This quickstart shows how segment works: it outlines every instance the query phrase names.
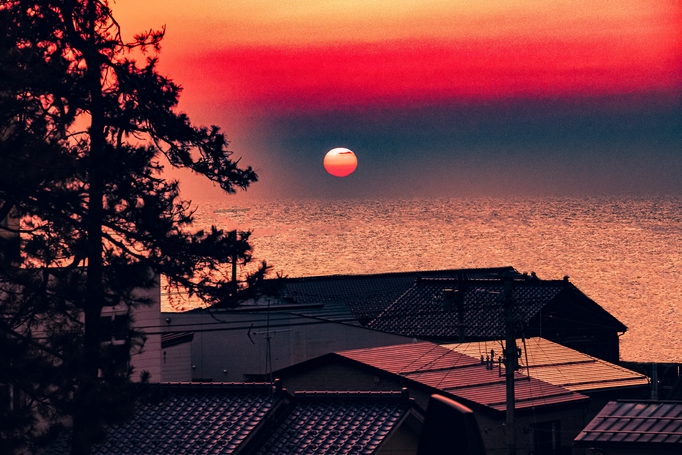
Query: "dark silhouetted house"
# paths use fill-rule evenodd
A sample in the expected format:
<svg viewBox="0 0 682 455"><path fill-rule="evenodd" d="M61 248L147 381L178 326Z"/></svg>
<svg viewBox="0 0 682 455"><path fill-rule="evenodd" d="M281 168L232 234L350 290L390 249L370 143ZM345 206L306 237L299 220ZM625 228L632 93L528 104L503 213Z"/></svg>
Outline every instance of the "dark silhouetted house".
<svg viewBox="0 0 682 455"><path fill-rule="evenodd" d="M138 407L132 418L121 424L108 427L106 439L93 447L93 455L143 454L148 453L171 455L216 454L269 455L314 453L321 454L374 454L379 455L416 454L424 416L404 392L310 392L291 394L270 384L258 383L224 383L220 384L160 384L152 388L152 397L148 403ZM67 455L70 449L68 436L64 435L47 451L45 455Z"/></svg>
<svg viewBox="0 0 682 455"><path fill-rule="evenodd" d="M370 328L400 335L438 342L477 341L505 339L504 301L505 291L503 281L497 278L469 279L464 276L460 279L423 277L416 280L412 287L368 324ZM613 362L619 362L619 335L625 332L627 328L567 280L539 280L533 276L513 276L512 293L518 334L527 337L542 337L571 348Z"/></svg>
<svg viewBox="0 0 682 455"><path fill-rule="evenodd" d="M618 361L618 334L627 330L623 325L567 281L547 281L520 274L510 267L484 269L463 269L420 272L297 278L284 280L281 297L252 302L233 309L219 308L194 310L181 313L163 313L161 330L165 333L190 331L195 333L190 345L191 363L187 363L187 353L179 348L162 350L164 371L183 371L185 376L162 377L162 380L243 381L331 352L408 343L415 339L440 342L481 341L504 338L503 297L503 278L512 278L520 331L527 337L541 336L585 353L614 362Z"/></svg>
<svg viewBox="0 0 682 455"><path fill-rule="evenodd" d="M506 417L506 390L504 369L492 368L480 359L428 342L354 350L330 354L275 372L291 390L308 390L322 387L333 390L355 389L364 390L399 390L406 386L419 406L427 409L431 395L438 394L462 404L474 412L488 455L507 454L505 421ZM515 378L517 437L518 453L570 453L572 440L585 425L584 415L590 398L585 395L541 380L516 373Z"/></svg>
<svg viewBox="0 0 682 455"><path fill-rule="evenodd" d="M161 315L161 330L165 334L193 332L194 336L188 346L173 346L160 352L164 374L161 381L177 380L214 381L244 381L330 352L411 342L413 338L367 328L365 324L408 290L419 276L450 278L462 275L472 279L515 273L511 267L501 268L455 270L299 278L286 279L280 299L263 299L256 304L246 304L234 309L218 308L193 310L180 313L166 312ZM189 347L191 361L186 360Z"/></svg>
<svg viewBox="0 0 682 455"><path fill-rule="evenodd" d="M340 275L294 278L289 278L284 281L283 298L288 301L300 304L340 304L348 310L354 319L363 326L373 320L390 306L415 284L419 278L454 279L460 278L469 280L486 279L498 279L503 276L522 276L512 267L498 267L496 268L459 269L413 272L407 272L361 275Z"/></svg>
<svg viewBox="0 0 682 455"><path fill-rule="evenodd" d="M682 402L676 401L616 401L608 403L575 439L577 446L591 449L590 452L606 455L670 455L682 453Z"/></svg>

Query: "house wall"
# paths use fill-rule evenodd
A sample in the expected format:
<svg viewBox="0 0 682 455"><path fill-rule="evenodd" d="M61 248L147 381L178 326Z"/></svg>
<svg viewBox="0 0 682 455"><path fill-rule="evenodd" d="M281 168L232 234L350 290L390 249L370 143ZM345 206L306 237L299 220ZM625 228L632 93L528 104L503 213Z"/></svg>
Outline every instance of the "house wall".
<svg viewBox="0 0 682 455"><path fill-rule="evenodd" d="M161 382L190 382L192 379L191 343L189 342L165 348L162 348L161 361Z"/></svg>
<svg viewBox="0 0 682 455"><path fill-rule="evenodd" d="M535 443L535 432L538 425L550 422L559 422L559 440L560 448L556 455L570 454L575 455L588 455L586 449L573 446L573 441L584 427L586 423L584 416L584 409L582 404L553 407L537 408L533 410L516 411L516 440L517 454L534 455L538 453ZM476 412L476 416L482 435L487 455L508 455L506 427L506 413L501 413L497 416L492 416L487 413Z"/></svg>
<svg viewBox="0 0 682 455"><path fill-rule="evenodd" d="M160 382L162 377L161 372L161 335L159 329L160 322L159 318L160 312L160 287L158 283L150 289L137 289L134 293L136 297L147 298L151 301L151 305L135 307L131 310L132 326L136 331L142 333L144 340L143 345L132 349L130 363L133 369L132 381L139 381L142 371L150 372L150 382ZM102 316L107 316L113 314L126 314L128 310L125 305L121 304L115 306L102 308Z"/></svg>
<svg viewBox="0 0 682 455"><path fill-rule="evenodd" d="M266 311L252 312L224 311L211 314L207 312L162 313L161 318L164 329L170 331L191 331L195 333L191 346L192 380L217 381L245 381L256 375L263 375L268 372L280 369L335 351L410 343L413 339L346 324L327 322L316 319L294 315L287 312L270 311L269 352L268 356L268 315ZM269 357L271 368L267 367Z"/></svg>
<svg viewBox="0 0 682 455"><path fill-rule="evenodd" d="M150 381L155 382L161 381L161 336L159 328L160 322L160 286L157 278L156 284L148 289L137 289L133 292L135 297L148 299L151 304L134 308L129 312L132 319L132 327L138 332L142 334L143 344L135 347L131 350L130 364L133 368L132 381L139 381L141 372L146 371L150 373ZM108 317L114 315L124 315L128 313L128 307L122 303L117 305L102 307L101 317ZM45 335L45 327L36 327L33 331L33 336L37 338ZM124 344L125 340L112 340L112 344ZM81 313L81 322L85 318Z"/></svg>
<svg viewBox="0 0 682 455"><path fill-rule="evenodd" d="M379 455L415 455L417 452L420 434L416 431L404 423L394 430L386 441L383 442L376 454Z"/></svg>
<svg viewBox="0 0 682 455"><path fill-rule="evenodd" d="M586 424L592 421L603 408L611 401L631 399L636 400L644 400L649 399L650 390L649 386L641 386L639 387L632 387L599 391L591 391L579 392L587 395L591 398L585 412L585 420Z"/></svg>

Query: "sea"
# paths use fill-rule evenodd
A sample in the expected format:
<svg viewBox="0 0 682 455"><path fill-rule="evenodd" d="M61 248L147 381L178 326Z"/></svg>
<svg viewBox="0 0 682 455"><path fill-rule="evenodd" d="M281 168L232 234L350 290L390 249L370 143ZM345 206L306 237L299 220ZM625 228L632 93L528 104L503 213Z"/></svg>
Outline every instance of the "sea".
<svg viewBox="0 0 682 455"><path fill-rule="evenodd" d="M228 198L202 201L196 213L196 227L215 226L226 229L251 230L255 261L267 260L275 272L291 277L343 274L364 274L461 268L511 266L521 272L535 272L541 279L561 279L567 276L579 289L626 325L629 329L621 338L621 357L623 361L646 362L682 362L682 196L551 198L442 198L335 200L278 200L236 204Z"/></svg>

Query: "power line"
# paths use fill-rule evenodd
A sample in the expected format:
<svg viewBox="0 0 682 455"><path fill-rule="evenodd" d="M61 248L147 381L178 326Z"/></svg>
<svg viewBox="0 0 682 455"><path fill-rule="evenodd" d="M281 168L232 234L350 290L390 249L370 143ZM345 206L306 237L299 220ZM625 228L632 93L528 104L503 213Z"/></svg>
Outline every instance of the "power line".
<svg viewBox="0 0 682 455"><path fill-rule="evenodd" d="M281 310L272 307L270 313L277 312L275 317L270 316L271 323L275 322L274 327L281 327L329 323L359 323L367 318L373 321L384 321L409 317L423 317L443 314L442 309L434 309L430 311L422 311L416 312L410 311L387 314L382 313L375 317L359 316L352 315L351 311L338 310L320 314L299 312L289 310ZM179 324L168 325L158 324L133 327L138 330L155 329L161 330L160 334L165 333L171 329L188 328L186 330L203 331L239 330L247 327L223 327L212 329L204 329L200 327L228 324L249 324L262 322L264 318L256 318L228 321L217 320L215 313L208 310L204 314L209 315L216 320L209 322L186 322ZM578 321L566 318L552 317L557 321L580 322L581 324L597 328L614 329L613 326L588 322L582 320ZM320 322L277 324L278 321L287 321L296 320L306 318L320 320ZM357 327L392 333L397 332L368 325L361 325ZM488 309L500 309L498 305L485 305L477 307L477 311L484 311ZM403 331L420 329L417 325L402 325ZM183 316L188 313L175 313ZM217 315L227 316L225 312ZM233 313L228 315L235 316L239 313ZM153 334L156 332L152 331L145 333ZM281 311L288 311L283 315ZM598 343L608 343L606 342L594 342ZM416 336L411 334L406 336ZM261 325L256 327L263 328Z"/></svg>

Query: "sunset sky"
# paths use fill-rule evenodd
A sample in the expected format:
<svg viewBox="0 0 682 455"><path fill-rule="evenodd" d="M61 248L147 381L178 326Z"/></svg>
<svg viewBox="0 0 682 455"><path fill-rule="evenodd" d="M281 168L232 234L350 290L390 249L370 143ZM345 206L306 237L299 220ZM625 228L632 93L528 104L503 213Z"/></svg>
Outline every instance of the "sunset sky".
<svg viewBox="0 0 682 455"><path fill-rule="evenodd" d="M120 0L111 4L125 36L165 25L167 32L161 55L161 70L184 87L180 107L198 124L219 124L226 132L236 157L255 168L262 180L247 192L250 197L312 197L331 198L405 196L682 194L682 0L625 0L600 2L592 0L421 0L373 1L205 0L196 4L174 0ZM327 175L322 164L326 152L337 146L352 149L360 162L356 171L345 179ZM220 194L209 185L183 175L187 195L195 199Z"/></svg>

